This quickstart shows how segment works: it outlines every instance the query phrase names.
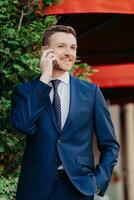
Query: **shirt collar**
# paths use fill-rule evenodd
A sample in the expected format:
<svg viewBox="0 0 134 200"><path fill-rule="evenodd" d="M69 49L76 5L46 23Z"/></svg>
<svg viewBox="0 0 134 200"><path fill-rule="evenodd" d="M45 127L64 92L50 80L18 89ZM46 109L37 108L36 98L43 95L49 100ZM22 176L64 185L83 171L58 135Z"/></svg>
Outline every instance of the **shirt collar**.
<svg viewBox="0 0 134 200"><path fill-rule="evenodd" d="M69 72L66 72L59 77L57 79L64 83L68 85L69 83ZM52 77L50 81L53 80L54 80Z"/></svg>

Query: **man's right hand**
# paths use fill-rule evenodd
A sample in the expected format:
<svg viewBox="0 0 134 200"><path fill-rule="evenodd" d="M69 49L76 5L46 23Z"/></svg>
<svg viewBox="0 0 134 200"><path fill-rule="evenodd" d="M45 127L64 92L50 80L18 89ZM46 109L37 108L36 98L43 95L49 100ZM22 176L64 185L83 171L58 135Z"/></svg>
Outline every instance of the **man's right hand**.
<svg viewBox="0 0 134 200"><path fill-rule="evenodd" d="M40 67L42 72L40 77L40 81L41 81L47 84L52 76L53 68L53 64L56 60L56 55L55 57L54 51L53 49L49 49L49 47L42 47L42 53L40 63Z"/></svg>

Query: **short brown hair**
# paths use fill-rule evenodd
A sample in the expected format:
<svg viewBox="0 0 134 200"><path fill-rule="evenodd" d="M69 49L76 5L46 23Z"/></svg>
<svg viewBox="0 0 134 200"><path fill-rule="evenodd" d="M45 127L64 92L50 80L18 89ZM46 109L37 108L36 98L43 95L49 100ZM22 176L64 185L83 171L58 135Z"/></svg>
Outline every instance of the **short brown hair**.
<svg viewBox="0 0 134 200"><path fill-rule="evenodd" d="M52 26L48 28L47 28L43 34L42 42L42 46L47 46L45 45L49 46L49 42L51 42L49 40L51 35L57 32L63 32L74 35L75 39L76 37L76 33L73 27L69 26L59 25L54 25L56 26Z"/></svg>

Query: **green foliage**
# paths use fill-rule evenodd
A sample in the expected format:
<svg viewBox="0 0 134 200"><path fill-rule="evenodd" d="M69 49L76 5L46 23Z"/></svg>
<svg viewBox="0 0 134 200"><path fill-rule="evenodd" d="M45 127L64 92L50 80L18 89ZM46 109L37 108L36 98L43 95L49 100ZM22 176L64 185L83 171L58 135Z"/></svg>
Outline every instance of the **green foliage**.
<svg viewBox="0 0 134 200"><path fill-rule="evenodd" d="M81 60L77 59L71 70L71 72L73 75L74 76L82 80L87 80L85 81L91 82L91 79L90 78L92 74L98 71L98 70L90 68L92 67L86 63L82 63Z"/></svg>
<svg viewBox="0 0 134 200"><path fill-rule="evenodd" d="M13 175L18 169L20 162L24 146L25 140L23 136L14 133L10 126L10 120L11 98L11 92L15 85L21 82L24 82L36 76L40 73L39 64L41 41L42 34L45 29L46 28L57 23L57 18L53 16L42 17L34 11L38 8L37 0L29 1L31 0L2 0L0 3L0 59L0 123L0 200L8 200L13 199L17 177ZM46 5L50 4L50 1L44 1L45 6ZM51 3L56 1L52 0Z"/></svg>
<svg viewBox="0 0 134 200"><path fill-rule="evenodd" d="M3 200L14 200L15 198L16 188L18 180L18 173L14 173L13 175L8 177L8 178L3 177L5 176L1 176L0 181L0 199Z"/></svg>
<svg viewBox="0 0 134 200"><path fill-rule="evenodd" d="M58 1L60 0L42 0L42 1L46 7L47 6L52 5L54 3L58 3L62 0Z"/></svg>

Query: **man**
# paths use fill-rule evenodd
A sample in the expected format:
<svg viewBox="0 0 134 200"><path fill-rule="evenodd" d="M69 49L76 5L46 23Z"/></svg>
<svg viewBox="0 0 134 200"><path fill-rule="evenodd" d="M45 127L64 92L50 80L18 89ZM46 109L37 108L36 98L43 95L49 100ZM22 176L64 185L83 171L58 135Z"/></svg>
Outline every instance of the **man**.
<svg viewBox="0 0 134 200"><path fill-rule="evenodd" d="M103 196L110 180L113 168L117 161L119 146L116 140L113 125L111 121L110 115L103 97L97 86L77 79L69 75L69 71L74 63L76 58L77 45L76 34L73 28L68 26L59 25L48 28L44 33L42 45L42 53L40 65L42 73L39 79L33 80L16 87L13 93L13 103L11 121L14 128L19 132L27 135L27 141L24 153L18 186L16 200L92 200L96 191L99 195ZM97 140L98 148L100 152L100 157L98 165L94 167L93 147L93 133L95 132Z"/></svg>

